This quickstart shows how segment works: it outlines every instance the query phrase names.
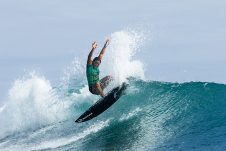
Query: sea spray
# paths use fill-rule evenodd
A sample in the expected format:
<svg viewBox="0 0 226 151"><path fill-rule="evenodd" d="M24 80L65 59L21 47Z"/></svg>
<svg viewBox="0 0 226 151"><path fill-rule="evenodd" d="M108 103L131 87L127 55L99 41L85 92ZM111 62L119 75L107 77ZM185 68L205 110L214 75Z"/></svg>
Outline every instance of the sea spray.
<svg viewBox="0 0 226 151"><path fill-rule="evenodd" d="M87 61L83 61L76 57L75 57L71 63L64 69L62 78L61 79L61 84L60 89L67 94L68 93L78 93L80 89L86 85L86 72L85 65L86 64L82 63Z"/></svg>
<svg viewBox="0 0 226 151"><path fill-rule="evenodd" d="M111 41L111 42L108 49L106 53L106 57L104 57L103 62L101 66L101 68L104 74L109 74L113 76L115 84L117 85L121 83L127 79L129 77L135 77L139 78L144 79L144 71L142 62L140 60L136 60L133 58L136 53L139 49L142 43L143 38L143 34L138 32L120 31L118 32L112 33L110 37Z"/></svg>
<svg viewBox="0 0 226 151"><path fill-rule="evenodd" d="M55 91L52 87L49 81L44 78L43 76L39 76L32 73L29 77L18 79L15 81L11 89L9 90L8 101L0 113L0 134L1 138L5 134L28 129L34 129L42 126L56 121L61 120L67 116L64 110L67 105L66 103L58 99L58 97Z"/></svg>
<svg viewBox="0 0 226 151"><path fill-rule="evenodd" d="M130 77L134 77L145 80L143 62L137 59L136 59L135 55L139 52L142 45L145 39L144 33L128 29L128 30L124 30L112 33L108 38L110 38L110 45L108 46L100 66L100 79L108 75L113 76L114 80L109 86L105 91L106 92L114 87L119 85ZM88 89L86 75L85 70L86 72L86 60L82 60L76 56L73 61L64 69L64 74L61 79L61 83L59 87L61 93L68 96L72 94L79 93L81 94L80 89L84 88ZM95 51L98 55L102 47L98 47ZM88 50L87 57L90 50ZM95 57L97 56L93 56L93 58Z"/></svg>

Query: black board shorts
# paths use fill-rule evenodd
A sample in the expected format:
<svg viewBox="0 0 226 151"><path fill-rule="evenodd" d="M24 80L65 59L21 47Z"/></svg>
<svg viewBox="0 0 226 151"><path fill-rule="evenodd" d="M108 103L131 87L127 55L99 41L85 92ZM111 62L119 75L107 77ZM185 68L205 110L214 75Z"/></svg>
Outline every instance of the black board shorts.
<svg viewBox="0 0 226 151"><path fill-rule="evenodd" d="M95 85L91 86L89 86L89 90L92 94L99 95L97 88L96 89Z"/></svg>
<svg viewBox="0 0 226 151"><path fill-rule="evenodd" d="M103 78L100 80L100 85L103 91L105 88L106 88L110 81L114 80L113 79L111 76L107 76ZM91 85L89 86L89 90L92 94L99 95L98 88L97 90L96 84Z"/></svg>

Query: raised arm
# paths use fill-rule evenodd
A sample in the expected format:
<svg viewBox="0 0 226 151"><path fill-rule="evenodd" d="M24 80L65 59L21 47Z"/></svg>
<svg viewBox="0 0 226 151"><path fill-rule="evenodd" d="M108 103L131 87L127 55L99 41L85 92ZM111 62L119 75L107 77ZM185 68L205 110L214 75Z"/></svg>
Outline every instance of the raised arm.
<svg viewBox="0 0 226 151"><path fill-rule="evenodd" d="M92 49L89 54L88 56L87 63L89 65L93 64L92 63L92 56L94 52L94 51L97 46L96 42L94 41L92 44Z"/></svg>
<svg viewBox="0 0 226 151"><path fill-rule="evenodd" d="M108 45L109 45L110 41L111 40L107 39L104 45L104 46L101 51L98 57L99 57L100 60L102 60L104 54Z"/></svg>

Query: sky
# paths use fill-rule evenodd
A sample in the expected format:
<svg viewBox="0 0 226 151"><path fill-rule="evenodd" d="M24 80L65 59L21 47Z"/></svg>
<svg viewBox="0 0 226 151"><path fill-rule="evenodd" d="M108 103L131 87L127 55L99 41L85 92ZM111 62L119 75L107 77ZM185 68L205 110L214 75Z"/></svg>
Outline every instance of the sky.
<svg viewBox="0 0 226 151"><path fill-rule="evenodd" d="M225 41L226 37L226 1L222 0L139 0L110 1L98 0L94 1L56 0L0 0L0 68L1 72L0 77L0 103L4 100L10 88L15 80L23 76L28 72L35 70L42 74L53 83L57 83L62 75L64 69L75 57L85 59L90 48L92 41L95 40L102 45L105 38L114 32L129 28L140 29L144 32L147 31L147 40L142 46L140 51L136 57L144 63L146 78L152 80L178 82L197 81L226 83L226 45Z"/></svg>

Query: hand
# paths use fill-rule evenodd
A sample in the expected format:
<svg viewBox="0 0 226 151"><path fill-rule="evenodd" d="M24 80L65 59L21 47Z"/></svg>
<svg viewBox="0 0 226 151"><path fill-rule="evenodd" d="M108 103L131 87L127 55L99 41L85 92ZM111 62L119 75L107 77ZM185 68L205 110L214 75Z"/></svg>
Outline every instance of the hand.
<svg viewBox="0 0 226 151"><path fill-rule="evenodd" d="M107 39L105 43L104 47L107 47L110 43L110 39Z"/></svg>
<svg viewBox="0 0 226 151"><path fill-rule="evenodd" d="M95 40L92 44L92 49L95 49L97 46L97 44Z"/></svg>

